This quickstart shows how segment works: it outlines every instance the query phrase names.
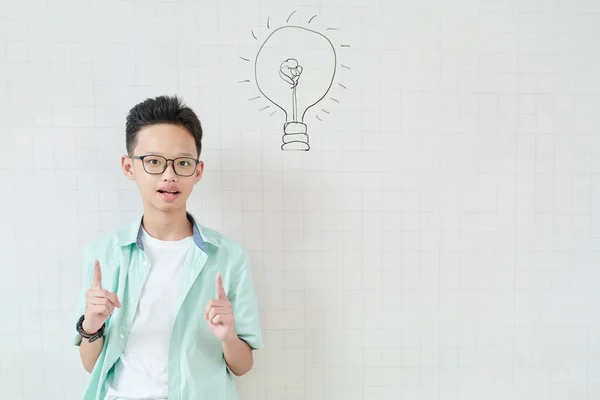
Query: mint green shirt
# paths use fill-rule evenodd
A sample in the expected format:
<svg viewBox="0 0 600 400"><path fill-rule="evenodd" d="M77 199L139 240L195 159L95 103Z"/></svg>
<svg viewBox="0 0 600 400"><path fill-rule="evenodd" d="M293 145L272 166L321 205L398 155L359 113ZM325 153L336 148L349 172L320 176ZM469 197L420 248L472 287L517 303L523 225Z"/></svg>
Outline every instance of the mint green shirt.
<svg viewBox="0 0 600 400"><path fill-rule="evenodd" d="M263 344L254 287L248 255L241 245L217 232L197 224L188 212L188 218L193 224L193 240L186 257L181 274L182 278L179 287L164 290L177 290L177 307L170 341L167 365L168 377L168 400L237 400L237 391L230 372L224 359L221 342L211 331L203 317L205 308L209 300L216 298L216 275L220 270L225 291L232 304L235 323L234 328L239 337L255 349L263 348ZM141 292L150 267L141 239L141 217L129 227L96 240L84 248L84 266L82 286L76 312L77 317L85 313L85 292L90 288L93 277L94 260L98 259L102 269L102 287L117 294L123 307L116 308L106 323L104 345L92 372L82 400L103 400L106 394L106 382L114 371L114 366L125 348ZM82 341L74 326L74 344L78 346Z"/></svg>

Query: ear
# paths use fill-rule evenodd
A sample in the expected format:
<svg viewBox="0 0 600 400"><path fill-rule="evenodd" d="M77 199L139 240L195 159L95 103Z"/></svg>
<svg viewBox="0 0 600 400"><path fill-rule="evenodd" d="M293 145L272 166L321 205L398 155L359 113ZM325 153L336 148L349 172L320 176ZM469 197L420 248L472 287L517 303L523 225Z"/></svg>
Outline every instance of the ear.
<svg viewBox="0 0 600 400"><path fill-rule="evenodd" d="M204 167L204 163L203 161L199 161L197 167L194 177L194 184L198 183L201 180L203 172Z"/></svg>
<svg viewBox="0 0 600 400"><path fill-rule="evenodd" d="M123 155L121 159L122 170L124 174L127 178L131 180L135 180L136 179L134 166L133 165L133 159L126 155Z"/></svg>

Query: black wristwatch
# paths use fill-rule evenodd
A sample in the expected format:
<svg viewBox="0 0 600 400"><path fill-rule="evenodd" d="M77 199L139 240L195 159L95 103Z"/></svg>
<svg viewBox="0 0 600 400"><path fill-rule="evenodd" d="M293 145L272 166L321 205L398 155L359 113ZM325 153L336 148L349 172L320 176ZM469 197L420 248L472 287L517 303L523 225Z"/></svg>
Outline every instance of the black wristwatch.
<svg viewBox="0 0 600 400"><path fill-rule="evenodd" d="M103 324L101 328L95 333L90 334L90 333L85 332L83 329L83 323L85 315L82 315L78 321L76 327L78 334L84 338L89 340L89 342L93 342L103 337L104 336L105 324Z"/></svg>

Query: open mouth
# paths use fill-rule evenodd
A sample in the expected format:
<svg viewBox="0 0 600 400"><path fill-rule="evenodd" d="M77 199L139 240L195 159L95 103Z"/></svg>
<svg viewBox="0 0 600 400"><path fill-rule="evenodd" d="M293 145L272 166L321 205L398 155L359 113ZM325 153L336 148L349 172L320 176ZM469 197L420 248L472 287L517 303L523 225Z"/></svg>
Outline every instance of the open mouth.
<svg viewBox="0 0 600 400"><path fill-rule="evenodd" d="M158 190L159 196L166 202L172 202L178 199L180 193L181 192L177 191Z"/></svg>

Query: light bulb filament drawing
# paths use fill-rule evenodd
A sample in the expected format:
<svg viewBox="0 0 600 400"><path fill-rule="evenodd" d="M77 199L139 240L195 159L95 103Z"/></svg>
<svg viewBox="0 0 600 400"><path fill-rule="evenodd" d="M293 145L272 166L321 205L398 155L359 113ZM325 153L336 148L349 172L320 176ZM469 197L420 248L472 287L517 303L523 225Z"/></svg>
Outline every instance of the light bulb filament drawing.
<svg viewBox="0 0 600 400"><path fill-rule="evenodd" d="M281 64L280 71L280 77L285 81L291 85L292 93L292 104L293 120L295 121L297 118L297 100L296 87L298 84L300 76L302 72L302 66L298 65L298 61L294 59L287 59Z"/></svg>

